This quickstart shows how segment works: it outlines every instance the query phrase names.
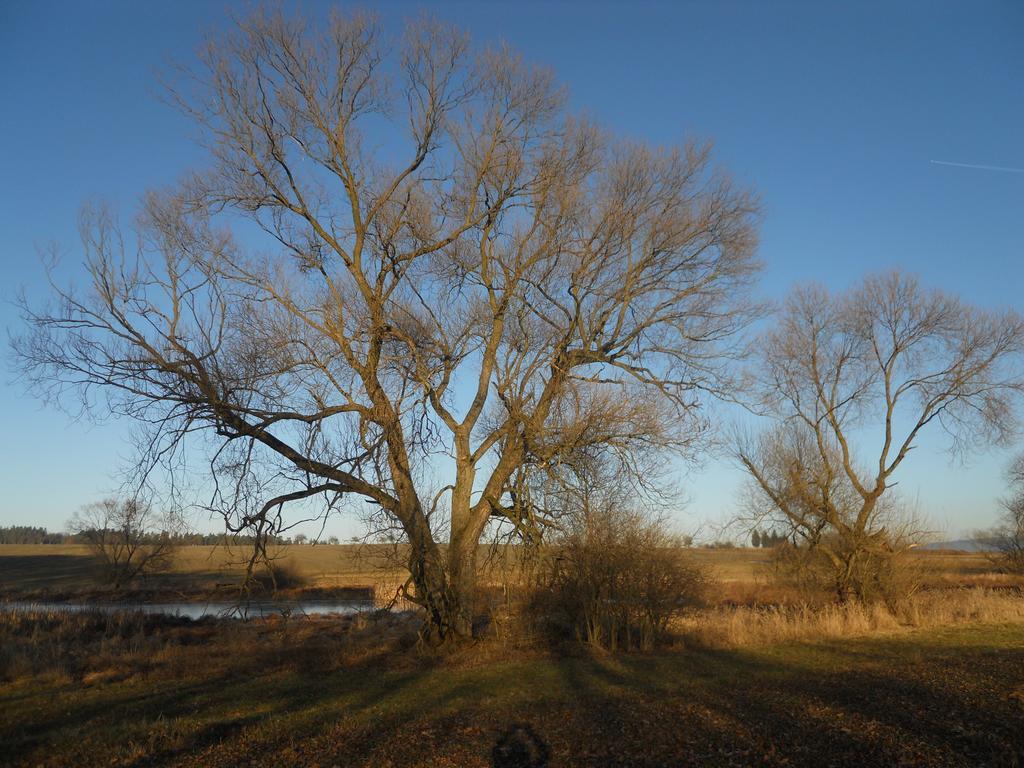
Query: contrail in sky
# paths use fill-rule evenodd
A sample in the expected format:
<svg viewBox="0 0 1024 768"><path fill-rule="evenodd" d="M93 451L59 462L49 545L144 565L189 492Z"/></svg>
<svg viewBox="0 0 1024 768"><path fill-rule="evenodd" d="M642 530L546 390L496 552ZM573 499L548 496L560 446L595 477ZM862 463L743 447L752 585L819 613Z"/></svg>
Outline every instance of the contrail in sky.
<svg viewBox="0 0 1024 768"><path fill-rule="evenodd" d="M966 168L1005 172L1016 173L1024 173L1024 169L1018 168L1005 167L965 163L953 162L938 160L930 160L929 162L933 164Z"/></svg>

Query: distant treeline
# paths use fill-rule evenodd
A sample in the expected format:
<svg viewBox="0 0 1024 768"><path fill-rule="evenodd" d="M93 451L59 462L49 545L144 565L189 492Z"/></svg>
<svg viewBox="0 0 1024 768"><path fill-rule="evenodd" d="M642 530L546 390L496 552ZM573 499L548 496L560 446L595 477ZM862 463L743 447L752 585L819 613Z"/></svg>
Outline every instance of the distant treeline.
<svg viewBox="0 0 1024 768"><path fill-rule="evenodd" d="M10 526L8 527L0 527L0 544L57 544L74 543L78 541L79 537L59 532L52 533L41 527L21 526Z"/></svg>
<svg viewBox="0 0 1024 768"><path fill-rule="evenodd" d="M61 532L49 532L46 528L29 526L8 526L0 528L0 544L88 544L87 532L73 534ZM188 533L184 534L171 534L170 539L179 545L191 545L248 544L254 540L251 536L234 535L222 533ZM291 540L284 537L272 537L271 544L289 544ZM146 539L164 538L165 534L154 534L142 536L142 543L146 543Z"/></svg>
<svg viewBox="0 0 1024 768"><path fill-rule="evenodd" d="M751 543L753 547L770 548L786 542L788 538L784 532L768 531L755 530L751 533Z"/></svg>

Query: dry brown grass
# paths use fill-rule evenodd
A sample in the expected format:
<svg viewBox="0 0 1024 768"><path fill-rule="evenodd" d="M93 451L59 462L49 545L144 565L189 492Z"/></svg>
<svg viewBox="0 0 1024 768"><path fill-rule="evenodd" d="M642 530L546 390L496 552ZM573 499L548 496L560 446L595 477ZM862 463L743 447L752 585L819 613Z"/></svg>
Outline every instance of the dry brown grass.
<svg viewBox="0 0 1024 768"><path fill-rule="evenodd" d="M389 545L363 544L281 546L275 553L284 562L291 564L311 582L319 586L365 584L385 573L400 577L405 570L395 564L402 558L394 556L394 548ZM718 549L692 548L680 550L682 556L694 563L711 568L719 581L730 583L763 579L770 564L770 550L745 548ZM240 573L247 549L240 547L218 546L182 546L176 554L172 572L180 575ZM938 578L991 574L995 570L988 556L982 553L973 553L917 550L912 556L920 559L927 573ZM90 557L89 548L83 545L0 545L0 568L6 569L5 561L9 558L22 558L40 556L60 556L86 563ZM481 559L485 559L488 550L481 548Z"/></svg>
<svg viewBox="0 0 1024 768"><path fill-rule="evenodd" d="M243 765L279 768L340 765L356 768L487 768L498 764L493 748L507 738L511 724L524 723L550 749L550 766L589 768L606 765L819 766L824 755L834 765L1016 765L1024 726L1020 670L1024 661L1024 635L1017 624L976 625L878 638L726 650L689 648L682 652L611 655L603 653L502 653L486 643L454 658L420 657L405 650L372 659L373 645L362 651L368 663L346 662L352 646L331 624L307 623L285 629L224 623L188 626L189 637L167 643L152 666L133 667L115 658L58 679L42 675L0 686L0 764L137 768L148 765L230 768ZM382 629L370 627L379 648Z"/></svg>
<svg viewBox="0 0 1024 768"><path fill-rule="evenodd" d="M403 582L406 574L395 569L389 547L371 545L280 546L274 553L276 565L293 577L291 581L313 590L373 589L381 600L394 594L394 586ZM9 596L30 595L40 597L47 593L70 597L77 593L94 591L101 588L95 560L87 547L76 545L0 545L0 586ZM186 546L177 550L170 571L150 578L133 586L185 595L206 595L226 586L239 584L243 580L247 550L241 546Z"/></svg>
<svg viewBox="0 0 1024 768"><path fill-rule="evenodd" d="M813 765L824 752L843 764L940 765L1007 764L1005 746L1019 740L1024 589L943 586L967 583L1005 583L973 556L923 556L936 585L889 609L877 607L797 604L797 596L770 583L758 566L763 553L737 549L681 553L717 571L721 580L711 595L714 604L687 613L670 626L676 648L668 653L608 655L553 648L533 633L517 634L513 615L495 615L492 639L448 653L418 645L416 614L254 620L188 620L129 613L0 610L0 761L14 765L203 765L487 766L505 727L529 715L560 765L646 764ZM311 584L374 584L382 594L404 576L400 570L368 568L352 547L290 547L287 558ZM73 582L75 555L59 547L12 555L0 546L0 581L12 572L3 555L43 584L47 565L63 563L58 578ZM227 554L196 546L178 560L179 579L231 572ZM487 572L485 593L497 604L511 605L526 589L517 567L498 567ZM967 742L947 727L950 722L965 724L963 733L988 733L985 742Z"/></svg>
<svg viewBox="0 0 1024 768"><path fill-rule="evenodd" d="M416 643L418 622L414 614L364 614L307 619L276 617L248 622L208 619L197 622L171 617L128 612L38 610L25 612L0 609L0 682L31 678L90 685L133 679L168 679L224 672L260 674L272 669L333 669L392 656ZM716 649L758 648L782 644L902 634L909 631L972 624L1024 625L1024 594L1020 590L966 588L951 590L928 590L887 609L884 605L713 606L694 610L673 620L668 630L677 646ZM501 658L511 646L535 645L540 637L534 634L515 636L498 634L493 641L475 646L472 657Z"/></svg>
<svg viewBox="0 0 1024 768"><path fill-rule="evenodd" d="M317 618L289 618L274 616L259 620L204 619L199 621L128 611L66 611L47 609L24 611L0 608L0 680L8 683L27 678L41 678L87 685L132 679L157 680L225 673L258 675L270 671L320 668L325 671L363 663L413 644L417 638L418 620L413 615L393 613L366 613Z"/></svg>
<svg viewBox="0 0 1024 768"><path fill-rule="evenodd" d="M716 606L693 612L673 622L672 629L684 642L707 647L727 648L761 646L794 641L812 641L890 633L919 628L931 628L975 622L1024 622L1024 593L1015 589L962 588L924 591L889 608L883 604L863 605L859 603L808 605L756 605Z"/></svg>
<svg viewBox="0 0 1024 768"><path fill-rule="evenodd" d="M357 589L371 591L380 604L390 600L409 575L400 565L402 553L389 545L346 545L285 546L277 550L278 563L309 590L334 590ZM694 548L679 551L687 563L705 568L715 587L708 596L713 604L727 606L811 606L828 604L830 596L800 592L772 580L770 550L745 548L725 549ZM46 599L46 593L66 598L96 588L91 569L91 557L86 547L74 545L0 545L0 584L9 597L28 595ZM152 579L146 587L187 595L207 595L228 584L238 583L243 576L244 547L187 546L178 550L171 574ZM966 587L1003 588L1024 588L1024 577L998 573L986 555L978 553L916 551L912 555L926 589L946 589ZM515 548L500 549L495 553L481 549L480 561L485 564L481 592L494 596L524 596L524 580Z"/></svg>

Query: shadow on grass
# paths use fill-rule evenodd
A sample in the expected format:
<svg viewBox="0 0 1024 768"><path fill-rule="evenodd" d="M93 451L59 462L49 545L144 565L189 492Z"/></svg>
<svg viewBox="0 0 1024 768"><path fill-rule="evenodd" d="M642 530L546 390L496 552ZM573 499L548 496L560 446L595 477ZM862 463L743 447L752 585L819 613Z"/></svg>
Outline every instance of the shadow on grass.
<svg viewBox="0 0 1024 768"><path fill-rule="evenodd" d="M954 641L911 637L896 641L840 642L764 652L704 649L670 654L607 656L602 654L458 665L439 659L411 660L384 650L361 663L327 672L308 660L277 670L287 650L271 645L219 673L166 688L155 682L95 689L84 695L63 689L60 702L32 723L31 734L21 737L0 726L11 764L34 763L50 746L60 750L71 734L91 732L83 751L55 755L73 764L166 765L288 765L405 766L441 764L501 768L572 766L780 765L1024 765L1024 708L1014 695L1024 683L1024 648L1011 644ZM183 723L171 736L146 739L144 726L131 731L131 718L148 723ZM144 754L119 759L102 745L122 744L127 735L138 743L149 743ZM17 705L46 707L42 690L36 702Z"/></svg>
<svg viewBox="0 0 1024 768"><path fill-rule="evenodd" d="M1014 686L1024 684L1024 649L1003 649L1000 654L951 652L950 647L906 642L879 644L888 649L875 656L851 648L811 649L831 655L834 668L771 657L739 651L705 650L678 656L595 658L562 666L567 682L581 697L579 710L565 728L586 729L588 723L618 723L617 736L586 741L601 748L574 756L571 765L671 765L681 760L707 765L821 765L825 755L832 765L985 765L1018 766L1024 764L1024 711L1014 700ZM901 664L900 646L920 652L924 660L910 665Z"/></svg>
<svg viewBox="0 0 1024 768"><path fill-rule="evenodd" d="M0 581L5 591L30 591L44 589L63 589L77 587L94 580L100 571L100 560L92 555L82 554L34 554L30 555L7 555L0 557Z"/></svg>
<svg viewBox="0 0 1024 768"><path fill-rule="evenodd" d="M231 575L217 569L193 570L186 573L174 572L152 574L138 578L115 593L105 577L102 559L94 555L84 554L56 554L0 555L0 591L6 599L29 600L65 599L122 596L129 601L136 599L142 601L147 593L158 592L214 595L218 584L230 583L234 586Z"/></svg>

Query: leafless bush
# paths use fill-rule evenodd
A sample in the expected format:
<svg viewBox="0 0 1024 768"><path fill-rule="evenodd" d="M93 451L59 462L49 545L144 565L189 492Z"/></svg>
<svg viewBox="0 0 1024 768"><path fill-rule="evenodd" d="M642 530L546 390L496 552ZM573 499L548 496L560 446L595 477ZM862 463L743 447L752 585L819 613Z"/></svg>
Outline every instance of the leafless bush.
<svg viewBox="0 0 1024 768"><path fill-rule="evenodd" d="M84 540L101 562L104 579L116 589L138 578L165 571L171 567L175 546L174 535L181 524L171 513L159 513L149 504L141 500L108 498L85 506L69 521L69 529Z"/></svg>
<svg viewBox="0 0 1024 768"><path fill-rule="evenodd" d="M1000 570L1016 574L1024 574L1024 517L1019 513L1005 525L996 529L994 541L997 550L995 561Z"/></svg>
<svg viewBox="0 0 1024 768"><path fill-rule="evenodd" d="M663 520L640 511L611 507L586 516L573 526L553 550L545 554L539 573L539 583L532 609L547 629L555 635L572 636L581 641L614 650L648 649L664 636L670 620L684 609L700 602L708 578L703 570L683 560L680 542L668 532Z"/></svg>
<svg viewBox="0 0 1024 768"><path fill-rule="evenodd" d="M255 587L264 591L275 592L284 589L298 589L308 585L308 581L299 571L293 563L283 561L279 558L267 561L265 570L253 573L250 578L250 588Z"/></svg>
<svg viewBox="0 0 1024 768"><path fill-rule="evenodd" d="M914 561L905 542L873 548L861 548L835 535L826 545L828 550L821 546L781 544L771 550L770 564L772 579L778 584L795 590L809 601L819 596L838 593L841 582L852 596L862 603L884 602L890 606L913 595L920 588L921 576L919 564ZM840 565L833 561L829 554L837 556Z"/></svg>
<svg viewBox="0 0 1024 768"><path fill-rule="evenodd" d="M988 535L996 550L995 563L1003 571L1024 575L1024 454L1018 457L1010 468L1009 475L1011 490L1010 496L1003 501L1004 513L1002 523Z"/></svg>

